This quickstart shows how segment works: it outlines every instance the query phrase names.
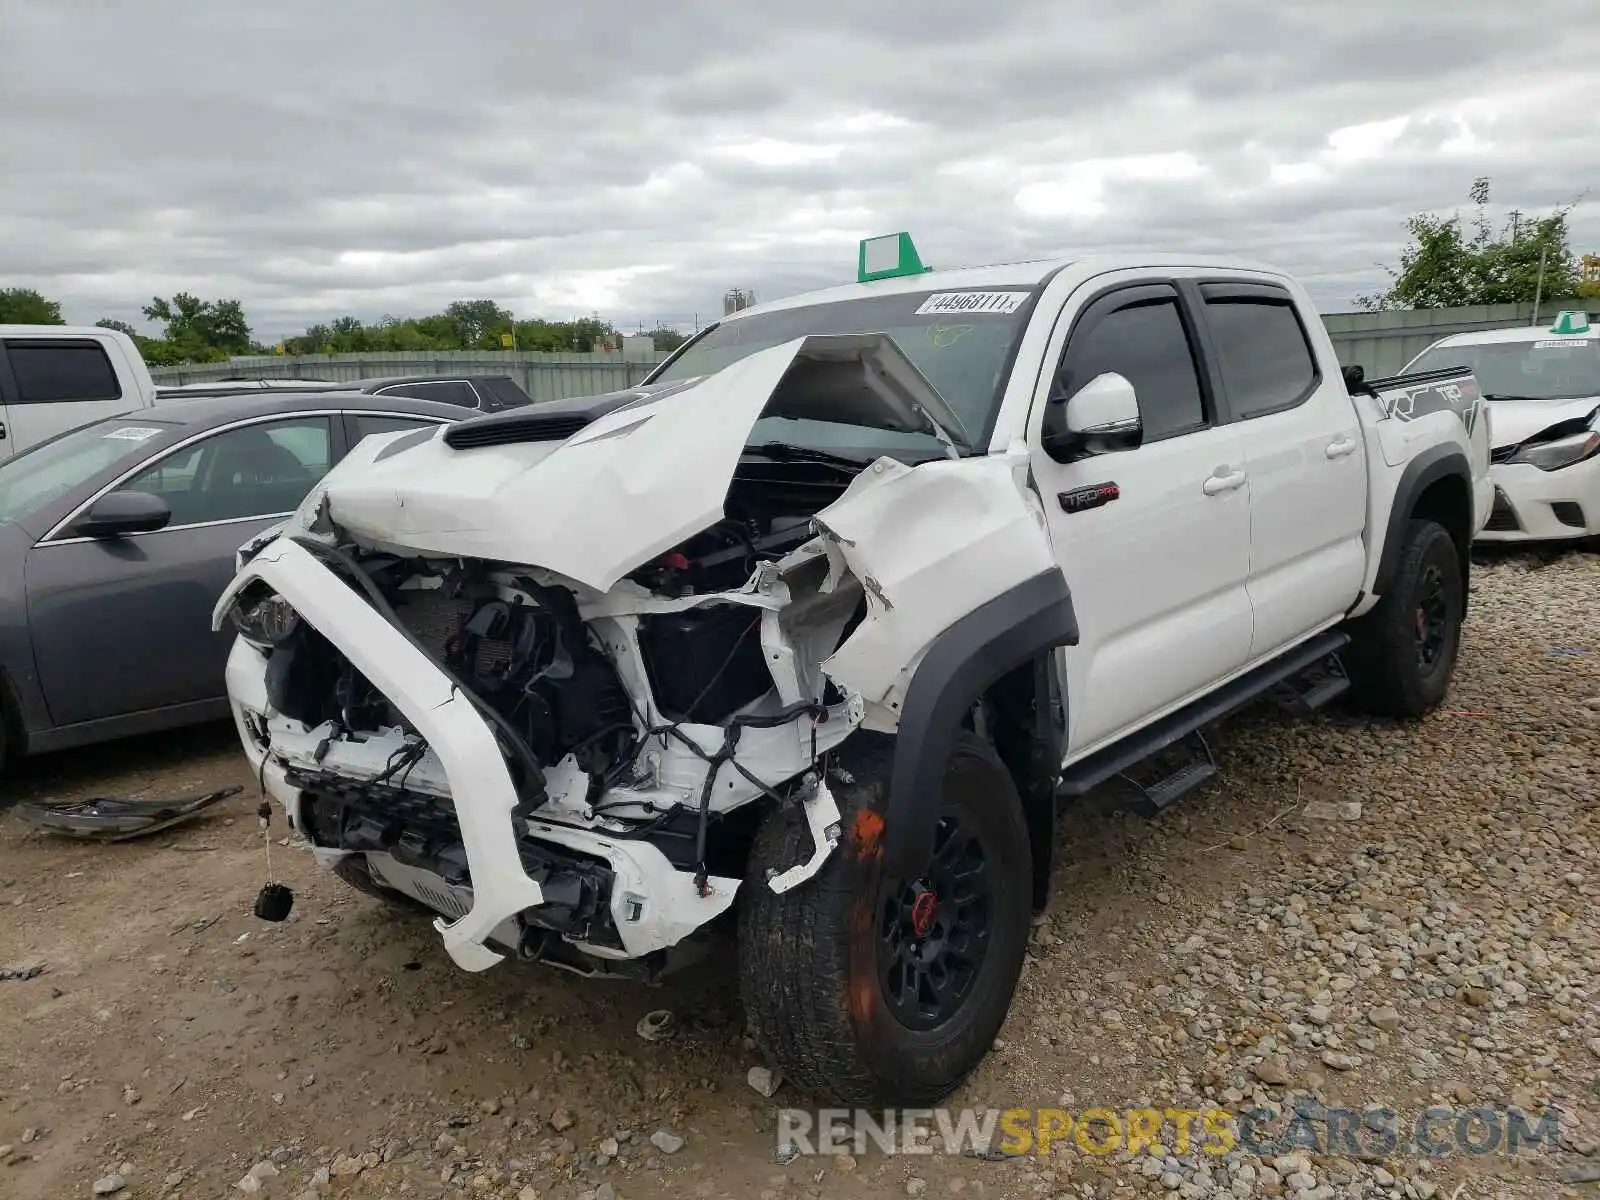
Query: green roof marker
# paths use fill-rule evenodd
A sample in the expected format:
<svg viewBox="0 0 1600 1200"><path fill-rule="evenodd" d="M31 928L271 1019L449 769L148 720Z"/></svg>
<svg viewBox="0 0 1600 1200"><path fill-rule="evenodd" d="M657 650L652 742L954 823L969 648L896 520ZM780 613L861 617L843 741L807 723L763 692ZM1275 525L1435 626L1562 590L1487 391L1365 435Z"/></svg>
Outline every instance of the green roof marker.
<svg viewBox="0 0 1600 1200"><path fill-rule="evenodd" d="M881 279L921 274L932 269L923 265L909 234L905 231L861 240L859 245L858 282L863 283Z"/></svg>
<svg viewBox="0 0 1600 1200"><path fill-rule="evenodd" d="M1587 313L1582 310L1569 310L1558 313L1555 323L1551 328L1551 332L1558 335L1575 335L1588 333L1590 328Z"/></svg>

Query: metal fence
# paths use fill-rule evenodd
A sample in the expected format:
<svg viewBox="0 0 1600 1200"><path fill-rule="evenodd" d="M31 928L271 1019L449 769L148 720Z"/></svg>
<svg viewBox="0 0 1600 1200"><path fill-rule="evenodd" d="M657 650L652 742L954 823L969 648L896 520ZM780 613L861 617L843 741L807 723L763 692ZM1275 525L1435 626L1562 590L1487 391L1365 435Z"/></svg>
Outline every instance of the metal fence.
<svg viewBox="0 0 1600 1200"><path fill-rule="evenodd" d="M614 352L561 354L524 352L456 351L452 352L390 352L363 354L240 357L227 362L155 368L151 371L158 384L169 386L241 378L279 378L343 383L365 378L402 375L509 374L536 401L597 394L622 389L642 381L652 368L666 357L665 353L629 354Z"/></svg>
<svg viewBox="0 0 1600 1200"><path fill-rule="evenodd" d="M537 401L603 393L639 384L665 353L550 353L458 351L255 357L234 359L227 363L156 368L152 373L160 384L177 385L233 378L289 378L342 382L375 376L461 373L510 375ZM1440 337L1466 331L1527 325L1534 314L1531 303L1444 309L1324 314L1323 319L1342 363L1361 363L1370 378L1397 374L1410 359ZM1540 309L1540 321L1553 321L1557 305L1545 304Z"/></svg>

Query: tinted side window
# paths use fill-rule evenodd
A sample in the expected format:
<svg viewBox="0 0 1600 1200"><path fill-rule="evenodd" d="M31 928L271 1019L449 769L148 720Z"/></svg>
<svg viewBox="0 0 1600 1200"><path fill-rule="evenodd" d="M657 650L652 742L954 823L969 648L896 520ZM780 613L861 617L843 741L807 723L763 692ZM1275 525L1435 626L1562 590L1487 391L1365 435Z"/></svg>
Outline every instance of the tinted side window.
<svg viewBox="0 0 1600 1200"><path fill-rule="evenodd" d="M1240 419L1257 416L1294 406L1309 394L1319 375L1312 351L1293 305L1285 295L1283 302L1262 298L1207 299L1206 318L1218 356L1221 373L1232 410Z"/></svg>
<svg viewBox="0 0 1600 1200"><path fill-rule="evenodd" d="M477 408L479 401L478 395L471 385L463 381L449 381L406 384L386 388L377 394L403 396L446 403L468 408Z"/></svg>
<svg viewBox="0 0 1600 1200"><path fill-rule="evenodd" d="M171 454L122 485L121 490L154 493L167 502L173 513L169 528L182 525L292 513L309 490L329 469L332 445L330 420L324 417L285 420L242 427L211 436Z"/></svg>
<svg viewBox="0 0 1600 1200"><path fill-rule="evenodd" d="M74 401L104 401L121 399L122 392L114 369L103 348L96 342L12 341L6 347L16 384L18 400L23 403L44 403Z"/></svg>
<svg viewBox="0 0 1600 1200"><path fill-rule="evenodd" d="M367 436L404 430L413 430L424 427L437 428L438 422L354 412L347 413L352 447Z"/></svg>
<svg viewBox="0 0 1600 1200"><path fill-rule="evenodd" d="M1080 333L1075 333L1064 360L1060 385L1068 397L1102 373L1115 372L1130 380L1137 394L1145 442L1196 430L1207 424L1195 357L1174 297L1132 302L1097 319Z"/></svg>

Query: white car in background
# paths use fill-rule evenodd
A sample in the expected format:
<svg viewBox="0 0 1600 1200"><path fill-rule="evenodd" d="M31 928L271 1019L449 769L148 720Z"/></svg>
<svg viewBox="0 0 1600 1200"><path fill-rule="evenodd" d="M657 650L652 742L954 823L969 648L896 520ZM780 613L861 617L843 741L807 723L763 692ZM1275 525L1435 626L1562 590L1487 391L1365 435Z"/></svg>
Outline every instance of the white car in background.
<svg viewBox="0 0 1600 1200"><path fill-rule="evenodd" d="M1473 370L1489 407L1495 499L1491 517L1477 538L1486 542L1539 541L1600 536L1600 330L1591 326L1585 312L1562 312L1553 326L1487 330L1450 336L1429 347L1406 367L1407 373L1465 365Z"/></svg>

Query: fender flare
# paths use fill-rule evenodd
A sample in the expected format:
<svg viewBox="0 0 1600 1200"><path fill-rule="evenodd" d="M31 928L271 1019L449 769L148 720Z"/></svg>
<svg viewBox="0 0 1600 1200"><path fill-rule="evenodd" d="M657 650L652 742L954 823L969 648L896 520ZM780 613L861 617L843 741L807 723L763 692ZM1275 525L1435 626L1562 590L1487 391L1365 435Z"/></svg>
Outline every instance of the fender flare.
<svg viewBox="0 0 1600 1200"><path fill-rule="evenodd" d="M1404 468L1389 511L1384 541L1372 590L1380 597L1385 595L1397 569L1402 546L1404 525L1412 517L1418 500L1425 490L1436 482L1452 476L1459 477L1466 491L1467 499L1466 526L1468 543L1460 547L1463 588L1465 589L1470 562L1470 546L1473 522L1472 505L1473 481L1469 460L1463 450L1455 444L1435 445L1419 454Z"/></svg>
<svg viewBox="0 0 1600 1200"><path fill-rule="evenodd" d="M885 815L885 870L904 879L920 872L932 857L943 779L950 748L965 716L984 691L1002 676L1055 647L1078 644L1079 628L1070 590L1060 570L1052 568L1016 585L962 617L932 642L915 671L906 692L896 733Z"/></svg>

